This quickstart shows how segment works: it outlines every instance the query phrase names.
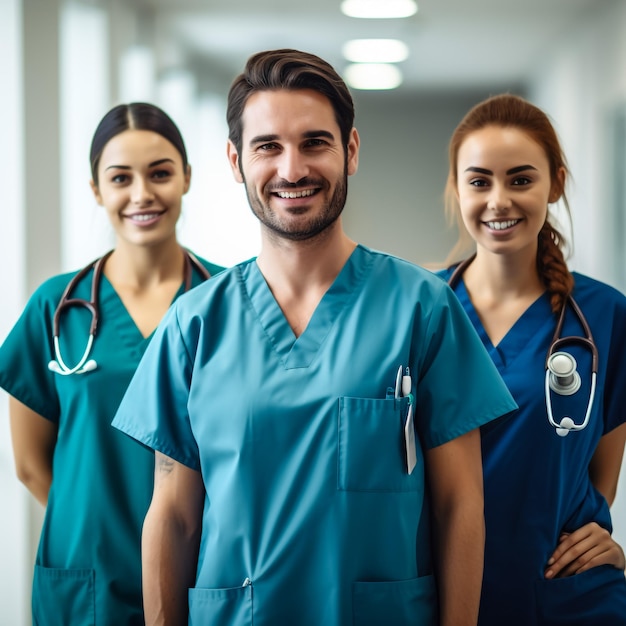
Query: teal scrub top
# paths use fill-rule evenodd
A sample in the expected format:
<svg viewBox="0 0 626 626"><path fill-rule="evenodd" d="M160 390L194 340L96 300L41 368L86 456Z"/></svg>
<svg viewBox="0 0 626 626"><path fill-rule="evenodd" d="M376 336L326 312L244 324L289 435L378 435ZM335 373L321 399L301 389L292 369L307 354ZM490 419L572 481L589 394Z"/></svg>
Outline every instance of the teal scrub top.
<svg viewBox="0 0 626 626"><path fill-rule="evenodd" d="M35 565L32 600L34 624L38 626L143 625L141 586L140 537L142 523L150 501L153 487L154 459L152 451L133 442L110 425L123 394L150 340L142 336L111 284L103 274L100 286L100 320L91 355L97 363L96 370L62 377L48 369L48 363L55 358L52 340L53 315L63 291L75 273L52 277L35 291L18 321L0 348L0 386L23 404L58 426L58 437L53 456L53 477ZM70 366L78 362L85 348L91 317L84 308L70 308L61 316L60 343L63 359ZM89 300L93 270L80 281L71 296ZM200 260L213 276L224 268ZM191 285L198 285L203 279L194 267Z"/></svg>
<svg viewBox="0 0 626 626"><path fill-rule="evenodd" d="M452 291L434 275L403 260L358 246L318 305L305 331L296 339L254 260L238 265L177 301L161 324L121 404L113 425L150 447L201 473L206 491L195 588L189 590L189 623L221 626L297 624L301 626L343 626L347 624L436 625L437 599L432 568L422 449L440 445L517 408ZM393 398L398 366L411 368L418 464L410 475L407 471L404 432L410 397Z"/></svg>

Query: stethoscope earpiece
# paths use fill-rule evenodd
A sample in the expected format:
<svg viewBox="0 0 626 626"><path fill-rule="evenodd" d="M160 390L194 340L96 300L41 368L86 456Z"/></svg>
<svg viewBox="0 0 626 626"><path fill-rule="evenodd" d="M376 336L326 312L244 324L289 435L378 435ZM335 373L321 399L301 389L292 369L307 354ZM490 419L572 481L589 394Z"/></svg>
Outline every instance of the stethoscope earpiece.
<svg viewBox="0 0 626 626"><path fill-rule="evenodd" d="M578 430L573 420L569 417L564 417L560 422L558 427L556 428L556 432L559 436L564 437L569 434L570 431L574 430Z"/></svg>
<svg viewBox="0 0 626 626"><path fill-rule="evenodd" d="M97 368L97 364L95 360L93 359L89 359L85 364L82 369L81 373L94 370Z"/></svg>
<svg viewBox="0 0 626 626"><path fill-rule="evenodd" d="M48 364L48 369L55 373L60 375L81 374L97 369L97 362L93 359L89 359L83 364L80 363L73 368L67 368L67 366L63 367L65 364L61 364L56 360L51 360Z"/></svg>

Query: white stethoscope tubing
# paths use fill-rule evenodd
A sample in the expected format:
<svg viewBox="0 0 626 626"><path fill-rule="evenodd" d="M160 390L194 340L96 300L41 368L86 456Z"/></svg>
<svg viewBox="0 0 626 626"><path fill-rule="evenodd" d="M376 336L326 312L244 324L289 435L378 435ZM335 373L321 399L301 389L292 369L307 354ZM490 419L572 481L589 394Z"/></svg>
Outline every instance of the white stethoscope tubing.
<svg viewBox="0 0 626 626"><path fill-rule="evenodd" d="M59 343L59 338L55 335L53 339L54 343L55 360L50 361L48 365L49 369L56 373L61 375L80 374L90 371L96 368L96 362L92 359L88 361L89 354L90 354L94 338L94 334L90 332L85 351L77 364L71 368L65 364L60 352Z"/></svg>
<svg viewBox="0 0 626 626"><path fill-rule="evenodd" d="M550 389L551 391L550 380L551 372L548 368L546 371L545 384L546 405L548 418L551 425L555 428L558 435L564 437L571 431L578 431L583 429L588 425L595 396L596 382L597 376L596 372L592 372L591 377L591 384L589 398L586 413L582 424L577 424L569 417L564 417L558 424L554 419L552 409L552 403L550 397Z"/></svg>

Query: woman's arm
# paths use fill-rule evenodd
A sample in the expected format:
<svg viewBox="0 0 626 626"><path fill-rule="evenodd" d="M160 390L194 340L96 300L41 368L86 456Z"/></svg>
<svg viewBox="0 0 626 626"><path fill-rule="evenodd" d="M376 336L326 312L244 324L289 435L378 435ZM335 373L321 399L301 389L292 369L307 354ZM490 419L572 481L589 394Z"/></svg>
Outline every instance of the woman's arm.
<svg viewBox="0 0 626 626"><path fill-rule="evenodd" d="M601 438L589 466L589 472L591 480L594 485L605 498L611 507L616 495L626 439L626 423L614 429Z"/></svg>
<svg viewBox="0 0 626 626"><path fill-rule="evenodd" d="M147 626L188 624L188 589L194 586L201 533L204 498L204 487L201 474L156 451L155 456L155 482L153 496L144 524L142 534L142 570L145 619Z"/></svg>
<svg viewBox="0 0 626 626"><path fill-rule="evenodd" d="M613 539L608 531L592 521L571 533L565 533L560 537L558 546L548 562L545 574L546 578L563 577L573 575L601 565L609 564L619 569L625 569L626 561L623 550ZM592 482L611 506L615 498L626 439L626 424L623 424L601 438L590 464L589 473Z"/></svg>
<svg viewBox="0 0 626 626"><path fill-rule="evenodd" d="M9 411L12 442L17 476L32 494L43 506L47 505L48 495L52 479L52 461L57 438L58 426L9 395Z"/></svg>
<svg viewBox="0 0 626 626"><path fill-rule="evenodd" d="M485 534L483 481L480 436L480 430L476 429L442 445L429 450L425 453L433 516L434 556L439 595L440 615L440 626L466 626L475 625L477 621L483 571Z"/></svg>

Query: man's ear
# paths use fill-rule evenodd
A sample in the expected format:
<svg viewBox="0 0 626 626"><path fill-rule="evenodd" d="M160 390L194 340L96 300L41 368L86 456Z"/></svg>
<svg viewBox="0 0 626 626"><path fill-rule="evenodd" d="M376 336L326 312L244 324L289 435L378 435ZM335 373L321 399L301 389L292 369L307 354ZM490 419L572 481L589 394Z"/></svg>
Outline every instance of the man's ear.
<svg viewBox="0 0 626 626"><path fill-rule="evenodd" d="M227 157L234 177L237 182L242 183L244 182L239 163L239 156L236 148L234 144L231 140L228 140L227 145Z"/></svg>
<svg viewBox="0 0 626 626"><path fill-rule="evenodd" d="M102 203L102 198L97 185L93 179L92 178L89 182L92 192L93 193L95 198L98 205L102 206L103 202Z"/></svg>
<svg viewBox="0 0 626 626"><path fill-rule="evenodd" d="M359 159L360 137L355 127L351 129L349 140L347 146L347 174L352 175L357 172Z"/></svg>

